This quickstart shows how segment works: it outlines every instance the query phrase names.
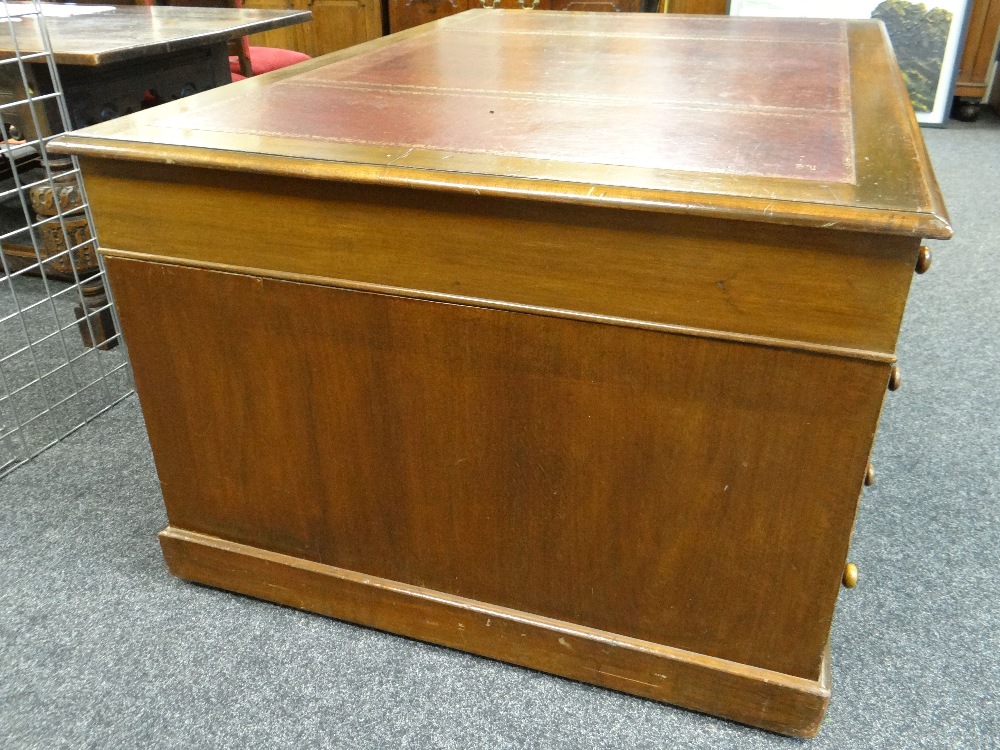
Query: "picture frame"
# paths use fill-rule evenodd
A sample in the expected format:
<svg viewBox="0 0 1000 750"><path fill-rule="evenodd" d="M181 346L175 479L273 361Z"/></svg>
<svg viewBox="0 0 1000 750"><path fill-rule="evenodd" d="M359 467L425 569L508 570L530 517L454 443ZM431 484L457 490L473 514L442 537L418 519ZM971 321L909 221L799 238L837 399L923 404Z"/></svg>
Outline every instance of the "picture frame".
<svg viewBox="0 0 1000 750"><path fill-rule="evenodd" d="M946 123L951 107L962 42L972 0L927 0L915 2L908 0L729 0L729 15L808 18L879 19L885 23L910 95L917 121L922 125L942 126Z"/></svg>

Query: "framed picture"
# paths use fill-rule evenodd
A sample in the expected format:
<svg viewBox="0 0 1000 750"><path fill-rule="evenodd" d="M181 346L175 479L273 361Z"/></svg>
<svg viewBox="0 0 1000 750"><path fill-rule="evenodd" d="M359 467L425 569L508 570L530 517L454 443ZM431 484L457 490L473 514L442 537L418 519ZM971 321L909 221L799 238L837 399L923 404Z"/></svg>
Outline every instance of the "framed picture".
<svg viewBox="0 0 1000 750"><path fill-rule="evenodd" d="M943 126L948 116L955 82L960 46L971 0L925 0L921 2L906 0L729 0L730 15L751 16L781 16L805 18L870 18L882 20L885 24L908 89L918 123Z"/></svg>

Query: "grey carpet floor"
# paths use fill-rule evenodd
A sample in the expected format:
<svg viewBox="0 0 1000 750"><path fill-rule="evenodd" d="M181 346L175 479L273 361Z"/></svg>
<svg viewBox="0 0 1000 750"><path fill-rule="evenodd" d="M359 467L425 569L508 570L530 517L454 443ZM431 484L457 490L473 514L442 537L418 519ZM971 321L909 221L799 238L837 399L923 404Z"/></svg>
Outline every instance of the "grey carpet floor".
<svg viewBox="0 0 1000 750"><path fill-rule="evenodd" d="M0 276L0 437L19 427L14 434L0 438L0 475L9 461L22 461L117 401L132 389L123 346L107 351L84 347L77 327L74 309L80 299L78 289L71 284L19 274L14 280ZM53 295L51 303L33 304L46 300L46 294Z"/></svg>
<svg viewBox="0 0 1000 750"><path fill-rule="evenodd" d="M175 580L168 575L155 540L166 518L137 402L132 397L0 482L0 748L791 748L805 743L644 700ZM874 455L880 482L865 493L851 553L863 576L858 589L842 592L833 629L834 696L820 738L808 742L809 748L999 748L1000 744L1000 376L998 369L1000 274L995 247L1000 215L1000 121L988 117L975 125L924 131L958 233L954 241L937 245L933 271L915 280L898 350L905 387L888 398Z"/></svg>

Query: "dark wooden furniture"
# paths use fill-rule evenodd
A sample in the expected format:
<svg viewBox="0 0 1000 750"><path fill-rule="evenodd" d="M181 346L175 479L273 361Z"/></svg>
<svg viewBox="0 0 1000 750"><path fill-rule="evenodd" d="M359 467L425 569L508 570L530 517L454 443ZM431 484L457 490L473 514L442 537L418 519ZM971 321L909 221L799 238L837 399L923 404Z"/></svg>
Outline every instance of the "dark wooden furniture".
<svg viewBox="0 0 1000 750"><path fill-rule="evenodd" d="M177 576L796 735L815 734L829 699L828 636L841 582L857 583L845 561L884 393L899 384L894 345L914 269L927 270L921 237L948 238L952 231L883 29L875 22L487 11L465 13L280 73L66 136L57 148L81 156L170 518L160 543Z"/></svg>
<svg viewBox="0 0 1000 750"><path fill-rule="evenodd" d="M651 12L657 9L656 0L384 0L389 32L394 33L468 10L479 9L563 10L601 12Z"/></svg>
<svg viewBox="0 0 1000 750"><path fill-rule="evenodd" d="M988 78L996 49L997 38L1000 31L1000 0L974 0L966 33L964 47L954 93L959 100L953 110L953 116L965 121L975 120L979 113L980 103L987 91L989 83Z"/></svg>
<svg viewBox="0 0 1000 750"><path fill-rule="evenodd" d="M383 14L380 0L244 0L247 8L309 10L312 14L312 20L306 24L260 33L249 39L253 45L291 49L316 57L379 37L383 34Z"/></svg>
<svg viewBox="0 0 1000 750"><path fill-rule="evenodd" d="M46 18L47 26L73 128L79 128L138 110L148 90L152 90L160 101L169 101L231 82L226 42L252 32L302 23L309 19L309 12L242 10L220 8L116 7L114 11L79 16ZM3 64L0 68L0 97L9 102L24 99L24 87L16 66ZM25 55L43 50L34 19L28 18L16 24L16 43ZM45 59L29 62L29 84L38 96L53 91ZM27 107L11 116L21 133L29 140L38 137ZM0 60L14 57L14 42L7 24L0 24ZM54 101L47 102L47 120L60 123ZM40 122L45 135L60 130Z"/></svg>
<svg viewBox="0 0 1000 750"><path fill-rule="evenodd" d="M15 142L10 146L8 154L6 145L0 139L0 149L4 149L0 157L0 180L6 180L12 177L15 170L23 172L41 165L41 155L37 148Z"/></svg>
<svg viewBox="0 0 1000 750"><path fill-rule="evenodd" d="M659 5L659 11L664 12L683 14L726 14L728 11L728 0L660 0Z"/></svg>

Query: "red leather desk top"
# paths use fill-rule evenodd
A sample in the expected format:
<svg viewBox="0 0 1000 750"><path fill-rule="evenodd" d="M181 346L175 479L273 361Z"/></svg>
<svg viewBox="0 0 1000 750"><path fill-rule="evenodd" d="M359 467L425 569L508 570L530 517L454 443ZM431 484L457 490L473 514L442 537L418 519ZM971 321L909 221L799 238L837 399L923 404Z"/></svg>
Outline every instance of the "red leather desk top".
<svg viewBox="0 0 1000 750"><path fill-rule="evenodd" d="M76 154L98 145L101 156L128 152L128 158L202 164L254 171L310 172L313 176L467 190L526 191L560 200L638 201L671 210L767 215L792 223L828 225L831 206L846 211L836 222L849 227L875 227L924 236L950 236L946 214L883 29L875 22L565 12L474 10L281 71L91 128L67 139ZM512 188L511 177L525 182Z"/></svg>
<svg viewBox="0 0 1000 750"><path fill-rule="evenodd" d="M692 19L663 27L638 14L621 17L611 28L600 15L491 13L480 16L475 24L457 24L279 82L263 91L162 124L225 132L650 168L851 182L854 178L847 41L844 22L832 21L817 25L766 22L720 25Z"/></svg>

